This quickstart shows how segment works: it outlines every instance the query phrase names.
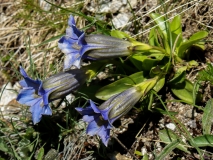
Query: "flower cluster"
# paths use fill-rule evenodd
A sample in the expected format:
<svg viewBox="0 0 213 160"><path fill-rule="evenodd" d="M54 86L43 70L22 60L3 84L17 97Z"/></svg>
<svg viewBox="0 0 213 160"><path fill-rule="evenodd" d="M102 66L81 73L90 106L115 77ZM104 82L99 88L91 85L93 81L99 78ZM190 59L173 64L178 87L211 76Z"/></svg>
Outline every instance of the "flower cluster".
<svg viewBox="0 0 213 160"><path fill-rule="evenodd" d="M85 83L87 79L95 75L93 69L91 72L91 68L98 68L97 65L90 68L89 67L80 69L82 59L88 59L93 60L110 59L118 57L129 56L133 54L133 50L141 50L141 48L137 48L134 44L141 44L138 42L129 41L109 36L96 34L87 36L84 32L79 30L76 26L73 16L70 16L68 23L69 26L66 30L66 35L61 38L58 43L58 46L65 55L64 64L64 71L54 75L44 80L35 80L29 77L22 67L20 67L20 72L24 79L19 82L22 87L22 89L17 97L18 103L30 106L30 111L32 114L32 119L34 124L39 123L43 115L52 115L52 111L49 105L49 103L57 99L62 98L78 89L81 85ZM113 122L129 112L134 105L150 90L152 89L157 81L158 77L157 77L132 86L121 92L112 96L99 106L96 106L94 102L90 99L90 105L85 108L77 107L76 110L83 116L83 120L89 124L86 130L87 134L92 136L96 135L100 136L101 140L107 146L110 136L110 131L113 127ZM76 66L78 69L70 69L71 66ZM148 44L145 48L149 48Z"/></svg>

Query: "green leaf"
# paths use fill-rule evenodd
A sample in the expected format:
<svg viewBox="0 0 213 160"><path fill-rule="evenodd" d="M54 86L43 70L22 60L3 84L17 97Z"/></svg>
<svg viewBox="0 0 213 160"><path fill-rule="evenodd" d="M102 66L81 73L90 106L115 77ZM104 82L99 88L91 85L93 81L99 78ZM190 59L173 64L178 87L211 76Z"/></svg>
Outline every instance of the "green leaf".
<svg viewBox="0 0 213 160"><path fill-rule="evenodd" d="M135 154L139 156L143 156L141 152L136 150L134 153Z"/></svg>
<svg viewBox="0 0 213 160"><path fill-rule="evenodd" d="M165 77L163 77L159 80L158 80L153 89L157 92L161 90L163 87L165 83Z"/></svg>
<svg viewBox="0 0 213 160"><path fill-rule="evenodd" d="M213 147L213 135L203 135L201 136L196 137L193 139L193 143L194 143L199 147L205 147L210 146L208 147Z"/></svg>
<svg viewBox="0 0 213 160"><path fill-rule="evenodd" d="M200 31L192 35L188 41L182 43L178 49L178 55L181 59L182 58L186 57L186 55L184 55L184 53L188 48L197 43L201 40L208 36L208 32L204 31Z"/></svg>
<svg viewBox="0 0 213 160"><path fill-rule="evenodd" d="M183 39L182 38L182 30L181 17L182 16L178 15L175 17L174 18L170 24L170 29L172 36L172 43L174 47L175 42L176 40L176 44L175 48L179 47L179 46Z"/></svg>
<svg viewBox="0 0 213 160"><path fill-rule="evenodd" d="M161 14L155 13L151 13L150 16L158 26L160 30L159 30L164 36L164 38L168 39L167 32L168 28L165 21L166 21L165 17L160 15Z"/></svg>
<svg viewBox="0 0 213 160"><path fill-rule="evenodd" d="M108 99L112 96L116 94L120 93L125 90L131 87L136 84L137 84L146 80L146 78L144 78L142 70L141 72L138 72L126 77L116 81L108 85L103 87L96 93L96 97L103 100L107 100Z"/></svg>
<svg viewBox="0 0 213 160"><path fill-rule="evenodd" d="M171 130L167 129L167 131L165 128L164 130L160 130L159 133L159 137L161 140L162 141L165 143L170 143L178 139L179 138L178 135L177 135ZM187 149L183 144L184 143L181 143L179 144L175 147L187 153L190 153Z"/></svg>
<svg viewBox="0 0 213 160"><path fill-rule="evenodd" d="M158 26L158 30L161 35L162 35L162 39L164 46L164 47L168 54L170 51L169 43L169 39L168 37L170 30L169 32L168 22L166 22L166 18L157 13L151 13L150 16Z"/></svg>
<svg viewBox="0 0 213 160"><path fill-rule="evenodd" d="M29 147L30 141L29 140L24 138L24 140L23 138L20 142L19 140L18 147L19 145L18 149L19 147L19 152L17 153L21 156L20 157L24 158L28 158L30 155L30 151Z"/></svg>
<svg viewBox="0 0 213 160"><path fill-rule="evenodd" d="M111 34L112 37L121 38L119 39L129 38L130 37L127 33L117 30L112 30L110 34Z"/></svg>
<svg viewBox="0 0 213 160"><path fill-rule="evenodd" d="M164 156L170 155L168 154L172 152L171 151L175 149L180 142L178 141L180 140L177 140L173 141L165 147L164 148L161 152L156 158L156 160L162 160L166 157Z"/></svg>
<svg viewBox="0 0 213 160"><path fill-rule="evenodd" d="M3 151L1 152L12 154L12 152L10 148L8 147L6 143L3 139L3 138L0 137L0 151Z"/></svg>
<svg viewBox="0 0 213 160"><path fill-rule="evenodd" d="M161 47L161 46L158 41L158 38L156 33L155 28L154 28L150 30L149 37L149 44L152 46L156 46Z"/></svg>
<svg viewBox="0 0 213 160"><path fill-rule="evenodd" d="M156 112L161 114L170 116L171 115L177 115L178 113L177 112L169 111L168 112L162 109L163 108L154 107L156 108L151 108L152 113L153 112Z"/></svg>
<svg viewBox="0 0 213 160"><path fill-rule="evenodd" d="M189 104L193 104L194 100L193 102L193 84L189 81L185 79L185 81L181 83L173 84L171 85L171 89L174 94L179 98L185 102Z"/></svg>
<svg viewBox="0 0 213 160"><path fill-rule="evenodd" d="M204 70L200 71L199 70L198 77L197 78L202 81L210 81L211 84L213 84L213 68L212 64L208 63L206 68Z"/></svg>
<svg viewBox="0 0 213 160"><path fill-rule="evenodd" d="M44 149L45 148L41 147L38 152L37 160L42 160L44 155Z"/></svg>
<svg viewBox="0 0 213 160"><path fill-rule="evenodd" d="M212 99L208 100L208 101L204 109L203 117L202 118L203 134L209 134L211 133L211 129L213 120L213 99Z"/></svg>
<svg viewBox="0 0 213 160"><path fill-rule="evenodd" d="M174 77L169 81L170 84L174 84L181 83L185 80L186 74L186 72L185 72L187 68L187 66L186 66L179 68L176 72Z"/></svg>
<svg viewBox="0 0 213 160"><path fill-rule="evenodd" d="M143 160L149 160L149 158L147 154L145 154L142 159Z"/></svg>
<svg viewBox="0 0 213 160"><path fill-rule="evenodd" d="M144 71L150 71L152 67L156 66L164 57L166 55L158 52L159 53L151 53L147 52L147 53L140 54L136 54L132 55L130 59L137 68Z"/></svg>

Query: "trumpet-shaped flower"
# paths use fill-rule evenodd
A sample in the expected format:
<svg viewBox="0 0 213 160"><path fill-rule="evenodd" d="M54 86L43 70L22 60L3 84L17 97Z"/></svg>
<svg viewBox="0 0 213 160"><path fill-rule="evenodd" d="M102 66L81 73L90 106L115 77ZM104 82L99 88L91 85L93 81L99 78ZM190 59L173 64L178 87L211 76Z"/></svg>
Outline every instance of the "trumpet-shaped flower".
<svg viewBox="0 0 213 160"><path fill-rule="evenodd" d="M49 105L49 102L53 101L53 100L61 98L69 94L78 87L85 82L86 76L85 72L82 70L71 70L64 72L59 73L43 81L39 80L34 80L29 77L22 67L20 67L20 72L24 79L19 82L22 87L22 89L19 94L17 98L17 100L20 104L24 104L30 106L30 111L32 114L32 119L34 124L40 122L42 115L52 115L52 111Z"/></svg>
<svg viewBox="0 0 213 160"><path fill-rule="evenodd" d="M90 106L85 108L81 108L79 107L75 109L81 114L85 116L83 116L83 121L88 122L88 126L86 130L86 133L91 136L95 135L99 135L100 136L103 143L107 146L110 136L110 130L112 127L107 120L105 120L102 118L103 114L101 110L90 100ZM106 117L105 117L106 119L108 118Z"/></svg>
<svg viewBox="0 0 213 160"><path fill-rule="evenodd" d="M91 136L95 135L99 135L103 143L107 146L110 136L110 130L113 126L112 125L113 122L129 112L132 108L141 98L142 97L146 95L148 91L150 91L155 85L160 77L161 76L156 76L155 78L149 79L134 86L122 92L111 97L103 103L98 107L90 100L90 106L85 108L81 108L79 107L75 109L79 112L79 113L83 115L83 121L88 122L87 131L86 129L87 134L91 135Z"/></svg>
<svg viewBox="0 0 213 160"><path fill-rule="evenodd" d="M124 115L136 104L143 94L138 87L132 87L132 88L113 96L106 101L101 105L98 108L90 99L90 106L85 108L81 108L79 107L75 109L81 114L84 115L82 119L86 122L88 122L88 126L86 131L88 135L99 135L103 143L107 146L110 136L110 131L112 127L112 123L119 118Z"/></svg>
<svg viewBox="0 0 213 160"><path fill-rule="evenodd" d="M131 53L128 49L129 46L131 46L131 43L127 41L109 36L103 35L93 35L85 36L85 33L77 29L73 16L70 16L68 23L69 27L66 30L66 35L61 38L58 43L58 46L65 55L64 65L64 69L68 69L69 68L73 65L79 68L81 63L81 59L89 59L96 60L100 59L113 58L123 56L127 56L131 54Z"/></svg>

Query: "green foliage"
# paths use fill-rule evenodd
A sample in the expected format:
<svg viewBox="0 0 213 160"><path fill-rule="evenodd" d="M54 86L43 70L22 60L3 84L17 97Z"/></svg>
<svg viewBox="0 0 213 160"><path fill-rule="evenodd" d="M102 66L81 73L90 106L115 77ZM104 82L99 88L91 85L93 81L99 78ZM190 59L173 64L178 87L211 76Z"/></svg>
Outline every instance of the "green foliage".
<svg viewBox="0 0 213 160"><path fill-rule="evenodd" d="M171 150L174 150L180 142L178 140L174 140L176 141L173 141L165 147L163 149L159 155L154 159L159 160L163 160L165 157L166 156L171 152L173 151Z"/></svg>
<svg viewBox="0 0 213 160"><path fill-rule="evenodd" d="M146 80L143 75L143 74L142 70L141 72L138 72L131 75L123 78L112 83L103 87L99 90L97 91L96 96L96 97L103 100L107 100L108 99L112 96L122 92L123 91L127 89L132 87L132 86L140 83Z"/></svg>
<svg viewBox="0 0 213 160"><path fill-rule="evenodd" d="M194 138L193 140L193 144L194 143L199 147L205 147L210 146L208 147L213 147L213 135L204 134L204 135L199 136Z"/></svg>
<svg viewBox="0 0 213 160"><path fill-rule="evenodd" d="M207 103L204 109L204 111L203 115L202 120L203 134L210 134L211 132L212 125L213 121L213 115L212 117L213 113L213 99L210 99Z"/></svg>
<svg viewBox="0 0 213 160"><path fill-rule="evenodd" d="M163 129L165 130L160 130L159 133L159 137L161 140L162 141L167 144L168 144L175 141L179 139L179 136L173 132L174 131L167 129L169 130ZM187 153L190 153L187 148L186 148L182 142L175 147Z"/></svg>
<svg viewBox="0 0 213 160"><path fill-rule="evenodd" d="M197 79L201 81L209 81L212 85L213 83L213 68L212 64L208 63L207 62L207 67L203 70L199 71Z"/></svg>

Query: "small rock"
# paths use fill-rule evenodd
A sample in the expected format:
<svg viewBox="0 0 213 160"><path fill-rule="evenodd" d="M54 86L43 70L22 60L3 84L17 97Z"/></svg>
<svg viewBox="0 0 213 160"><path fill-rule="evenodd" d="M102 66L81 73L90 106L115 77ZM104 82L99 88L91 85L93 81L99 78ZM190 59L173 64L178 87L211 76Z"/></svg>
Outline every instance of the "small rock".
<svg viewBox="0 0 213 160"><path fill-rule="evenodd" d="M168 129L175 130L176 126L172 123L168 123L170 124L166 124L166 126Z"/></svg>
<svg viewBox="0 0 213 160"><path fill-rule="evenodd" d="M42 9L45 11L49 11L51 9L52 5L48 3L44 0L39 0L39 5L41 8ZM51 0L52 1L48 0L52 3L54 2Z"/></svg>
<svg viewBox="0 0 213 160"><path fill-rule="evenodd" d="M197 128L196 120L190 120L187 124L192 128Z"/></svg>
<svg viewBox="0 0 213 160"><path fill-rule="evenodd" d="M17 97L17 93L16 92L12 86L13 85L9 82L8 84L4 84L2 87L0 94L1 95L0 104L1 107L8 104L8 103Z"/></svg>
<svg viewBox="0 0 213 160"><path fill-rule="evenodd" d="M197 116L197 112L195 110L191 109L187 110L185 113L185 117L189 118L196 117Z"/></svg>
<svg viewBox="0 0 213 160"><path fill-rule="evenodd" d="M117 16L112 19L112 22L115 27L115 28L119 28L125 26L129 21L132 16L132 14L130 13L119 13Z"/></svg>
<svg viewBox="0 0 213 160"><path fill-rule="evenodd" d="M141 154L143 155L147 154L147 150L146 147L142 147L141 150Z"/></svg>

